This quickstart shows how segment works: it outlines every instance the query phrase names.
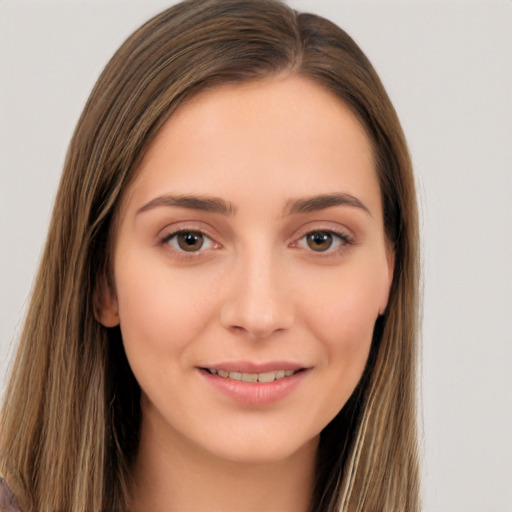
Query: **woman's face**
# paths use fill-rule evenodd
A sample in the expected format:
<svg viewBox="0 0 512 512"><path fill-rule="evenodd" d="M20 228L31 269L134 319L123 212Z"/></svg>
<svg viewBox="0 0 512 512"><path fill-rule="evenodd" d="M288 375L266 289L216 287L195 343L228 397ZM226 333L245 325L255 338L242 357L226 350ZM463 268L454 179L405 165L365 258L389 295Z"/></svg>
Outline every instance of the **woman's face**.
<svg viewBox="0 0 512 512"><path fill-rule="evenodd" d="M319 434L344 405L361 377L369 351L376 317L385 309L392 275L393 255L388 251L384 232L380 192L372 151L365 132L347 106L329 92L305 78L291 77L217 88L192 99L170 118L153 141L123 202L114 250L114 292L103 297L102 324L120 324L128 361L141 388L144 425L150 425L154 442L175 444L235 461L258 462L281 460L316 442Z"/></svg>

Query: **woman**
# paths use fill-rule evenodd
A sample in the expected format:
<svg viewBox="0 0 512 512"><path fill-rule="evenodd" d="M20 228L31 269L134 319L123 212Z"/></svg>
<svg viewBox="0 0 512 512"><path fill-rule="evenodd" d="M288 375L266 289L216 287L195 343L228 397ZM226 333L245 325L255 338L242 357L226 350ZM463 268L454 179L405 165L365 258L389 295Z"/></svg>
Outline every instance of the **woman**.
<svg viewBox="0 0 512 512"><path fill-rule="evenodd" d="M0 468L24 511L177 510L411 511L419 509L415 396L417 305L417 225L414 183L406 145L396 114L372 66L344 31L318 16L299 14L274 0L191 0L176 5L146 23L123 44L99 78L71 140L43 258L1 416Z"/></svg>

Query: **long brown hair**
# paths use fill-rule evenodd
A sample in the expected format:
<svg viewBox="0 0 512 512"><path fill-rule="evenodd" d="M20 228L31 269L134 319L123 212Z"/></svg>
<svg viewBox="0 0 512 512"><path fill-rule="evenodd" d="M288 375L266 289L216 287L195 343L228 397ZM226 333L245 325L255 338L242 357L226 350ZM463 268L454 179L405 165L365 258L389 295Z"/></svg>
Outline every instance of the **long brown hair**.
<svg viewBox="0 0 512 512"><path fill-rule="evenodd" d="M126 361L119 329L106 329L95 320L95 290L99 277L109 277L112 235L121 198L131 181L147 146L163 124L180 104L199 92L222 84L244 82L282 74L306 76L333 92L351 108L365 128L374 149L382 196L386 234L395 251L395 269L387 310L376 322L371 352L364 375L346 406L321 434L313 512L413 512L419 510L416 423L416 379L418 296L418 232L414 180L406 144L395 110L369 61L351 38L337 26L318 16L296 12L275 0L190 0L177 4L146 23L123 44L105 68L89 98L70 143L47 240L0 419L0 467L7 475L25 510L83 512L123 510L128 493L131 464L137 449L140 419L139 388Z"/></svg>

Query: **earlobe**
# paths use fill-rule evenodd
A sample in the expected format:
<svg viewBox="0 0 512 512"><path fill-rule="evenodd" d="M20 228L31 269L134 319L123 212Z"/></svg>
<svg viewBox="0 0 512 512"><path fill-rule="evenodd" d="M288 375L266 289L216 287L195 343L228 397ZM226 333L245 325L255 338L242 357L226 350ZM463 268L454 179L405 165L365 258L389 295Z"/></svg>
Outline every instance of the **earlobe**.
<svg viewBox="0 0 512 512"><path fill-rule="evenodd" d="M94 293L94 315L96 320L105 327L115 327L120 324L117 299L112 288L108 283L106 278L104 276L98 279Z"/></svg>

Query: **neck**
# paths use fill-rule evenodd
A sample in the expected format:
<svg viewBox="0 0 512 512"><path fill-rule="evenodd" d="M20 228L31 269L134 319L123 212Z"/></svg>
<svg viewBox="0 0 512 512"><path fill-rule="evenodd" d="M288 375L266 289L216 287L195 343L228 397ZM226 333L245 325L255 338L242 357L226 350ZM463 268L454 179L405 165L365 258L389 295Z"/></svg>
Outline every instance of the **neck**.
<svg viewBox="0 0 512 512"><path fill-rule="evenodd" d="M247 512L307 512L310 508L313 490L318 439L314 439L286 459L262 463L240 462L223 459L208 452L199 450L182 439L161 443L150 421L143 421L139 449L134 468L129 511L140 512L150 510L154 512Z"/></svg>

